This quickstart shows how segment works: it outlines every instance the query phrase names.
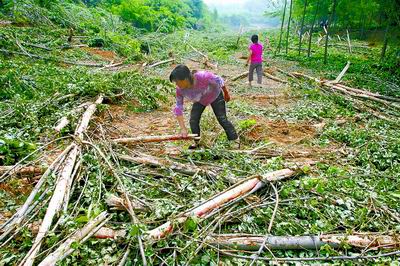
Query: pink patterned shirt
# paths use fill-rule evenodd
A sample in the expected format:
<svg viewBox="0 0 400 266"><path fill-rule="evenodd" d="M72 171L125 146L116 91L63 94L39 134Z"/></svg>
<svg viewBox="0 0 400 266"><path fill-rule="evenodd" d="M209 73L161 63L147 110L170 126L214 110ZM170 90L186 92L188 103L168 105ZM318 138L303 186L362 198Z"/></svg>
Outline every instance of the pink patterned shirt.
<svg viewBox="0 0 400 266"><path fill-rule="evenodd" d="M173 111L176 116L182 116L184 108L183 105L185 97L190 101L194 102L198 102L203 105L206 106L212 103L219 95L224 84L224 80L220 77L208 71L199 71L194 74L194 83L192 88L186 89L176 88L176 105Z"/></svg>

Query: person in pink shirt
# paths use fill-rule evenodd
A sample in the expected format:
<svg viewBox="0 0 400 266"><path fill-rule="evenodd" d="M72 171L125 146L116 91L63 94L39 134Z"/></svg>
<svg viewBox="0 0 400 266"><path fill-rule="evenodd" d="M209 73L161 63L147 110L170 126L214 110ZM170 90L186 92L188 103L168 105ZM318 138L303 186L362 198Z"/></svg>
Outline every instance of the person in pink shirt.
<svg viewBox="0 0 400 266"><path fill-rule="evenodd" d="M224 129L229 140L238 140L238 135L233 125L228 119L226 113L226 107L225 103L230 101L230 96L227 88L222 78L208 71L195 71L191 72L187 66L183 65L178 65L171 73L169 79L177 85L176 90L176 105L173 111L178 121L181 131L182 136L187 136L188 132L186 128L183 116L184 106L183 108L184 98L194 103L193 104L190 115L190 124L191 132L200 136L200 122L201 116L206 107L210 104L219 123ZM194 149L198 147L198 142L188 148Z"/></svg>
<svg viewBox="0 0 400 266"><path fill-rule="evenodd" d="M259 38L258 35L253 35L251 38L252 43L249 47L250 54L247 61L246 65L247 67L250 61L249 74L249 85L251 88L254 74L254 70L256 70L257 74L257 83L261 85L262 83L262 79L263 71L262 67L263 59L263 46L262 44L258 42Z"/></svg>

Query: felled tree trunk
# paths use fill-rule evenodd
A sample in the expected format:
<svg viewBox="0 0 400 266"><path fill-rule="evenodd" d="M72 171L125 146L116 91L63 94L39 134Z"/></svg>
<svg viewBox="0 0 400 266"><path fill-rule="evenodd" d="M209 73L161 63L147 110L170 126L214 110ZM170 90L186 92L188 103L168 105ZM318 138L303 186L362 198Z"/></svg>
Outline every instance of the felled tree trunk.
<svg viewBox="0 0 400 266"><path fill-rule="evenodd" d="M196 134L190 134L186 137L183 137L179 135L174 135L154 136L142 136L130 138L124 138L110 140L114 143L125 144L127 144L149 143L154 142L172 141L181 140L193 140L198 139L198 135Z"/></svg>
<svg viewBox="0 0 400 266"><path fill-rule="evenodd" d="M3 173L10 172L7 174L12 175L25 175L36 174L40 174L44 173L45 169L41 167L30 166L24 167L5 166L0 166L0 175L5 174Z"/></svg>
<svg viewBox="0 0 400 266"><path fill-rule="evenodd" d="M266 238L264 236L245 234L232 234L214 235L210 236L205 239L206 243L224 249L230 249L254 251L258 251L265 240L265 248L273 250L285 250L300 249L319 250L323 245L328 245L334 248L338 248L346 244L359 249L363 249L367 248L376 249L393 248L400 247L400 235L381 235L374 233L364 233L366 234L344 235L337 234L333 235L307 236L269 236Z"/></svg>

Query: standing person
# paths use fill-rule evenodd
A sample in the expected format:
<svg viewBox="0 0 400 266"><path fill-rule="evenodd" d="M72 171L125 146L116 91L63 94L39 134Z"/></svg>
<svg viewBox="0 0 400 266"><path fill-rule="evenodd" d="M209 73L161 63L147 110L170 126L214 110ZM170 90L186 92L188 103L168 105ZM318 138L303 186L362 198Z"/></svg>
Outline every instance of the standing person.
<svg viewBox="0 0 400 266"><path fill-rule="evenodd" d="M254 74L254 70L256 70L257 74L257 82L260 86L262 83L262 79L263 71L262 67L263 57L263 46L260 42L259 44L259 39L258 35L253 35L251 38L252 43L249 47L250 54L249 55L246 65L247 67L250 61L249 74L249 85L251 88Z"/></svg>
<svg viewBox="0 0 400 266"><path fill-rule="evenodd" d="M184 107L183 109L184 98L194 102L192 108L190 115L190 126L192 133L200 136L200 122L201 116L206 107L210 104L219 123L223 128L227 136L228 140L233 141L238 139L237 133L233 125L228 119L226 113L226 107L225 103L230 101L230 96L222 78L208 71L195 71L191 72L187 66L183 65L178 65L171 73L169 79L177 85L176 90L176 105L174 109L174 113L176 116L183 136L187 136L188 132L185 125L183 114ZM193 149L198 147L198 141L194 141L196 142L188 148Z"/></svg>

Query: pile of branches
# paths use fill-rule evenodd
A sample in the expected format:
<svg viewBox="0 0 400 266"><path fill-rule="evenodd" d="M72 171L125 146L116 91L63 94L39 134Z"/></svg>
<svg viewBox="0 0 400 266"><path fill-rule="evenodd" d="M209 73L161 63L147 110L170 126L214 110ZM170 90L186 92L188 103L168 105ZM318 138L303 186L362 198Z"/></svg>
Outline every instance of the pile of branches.
<svg viewBox="0 0 400 266"><path fill-rule="evenodd" d="M221 169L210 166L187 164L168 158L161 158L139 151L135 147L146 143L176 140L190 140L198 137L193 135L183 138L179 136L149 136L110 140L102 136L96 143L91 139L87 131L90 122L99 104L103 103L103 96L99 96L96 100L88 105L79 122L69 144L52 162L46 169L28 168L22 162L5 170L1 178L2 182L18 172L31 170L42 175L26 200L11 218L0 226L0 247L4 247L19 236L26 227L36 235L30 249L18 263L22 265L54 265L70 255L90 238L113 239L122 238L131 243L120 261L120 265L124 265L134 244L141 255L143 265L147 265L146 247L154 244L165 238L183 234L182 226L192 219L202 221L214 219L191 241L200 244L192 254L191 259L204 248L217 249L220 254L254 261L259 260L291 261L373 258L372 256L299 258L272 258L260 257L264 251L278 249L318 249L324 245L340 248L343 243L359 249L370 250L399 247L399 237L394 235L361 234L351 235L291 236L283 237L270 235L280 202L278 190L285 180L298 176L300 170L288 168L242 178L235 177L223 181L228 187L206 199L187 207L178 213L172 214L162 221L157 221L150 226L144 226L145 223L137 213L156 211L139 195L133 195L127 186L131 179L139 180L140 174L146 171L156 171L155 175L159 175L163 171L204 178L205 182L217 182L221 176ZM84 173L90 173L90 164L83 158L89 153L95 153L102 163L103 171L108 173L114 182L113 193L105 195L106 190L100 187L99 199L109 208L94 215L82 226L71 233L62 231L69 219L75 216L83 191L75 201L71 202ZM265 236L243 235L219 235L214 232L221 223L235 218L251 210L273 205L273 211ZM125 222L140 229L136 234L128 233L127 228L111 229L109 224L115 217L115 211L123 211L130 220ZM60 231L66 236L63 240L45 250L43 248L49 235ZM269 201L250 202L249 198L266 187L271 193ZM120 165L124 162L140 167L138 172L127 171ZM250 203L241 208L235 209L239 203L245 201ZM383 256L397 255L397 251L378 255ZM239 255L245 250L249 251L251 256ZM90 185L86 179L83 187ZM125 145L134 146L129 150ZM120 152L115 152L115 145Z"/></svg>

